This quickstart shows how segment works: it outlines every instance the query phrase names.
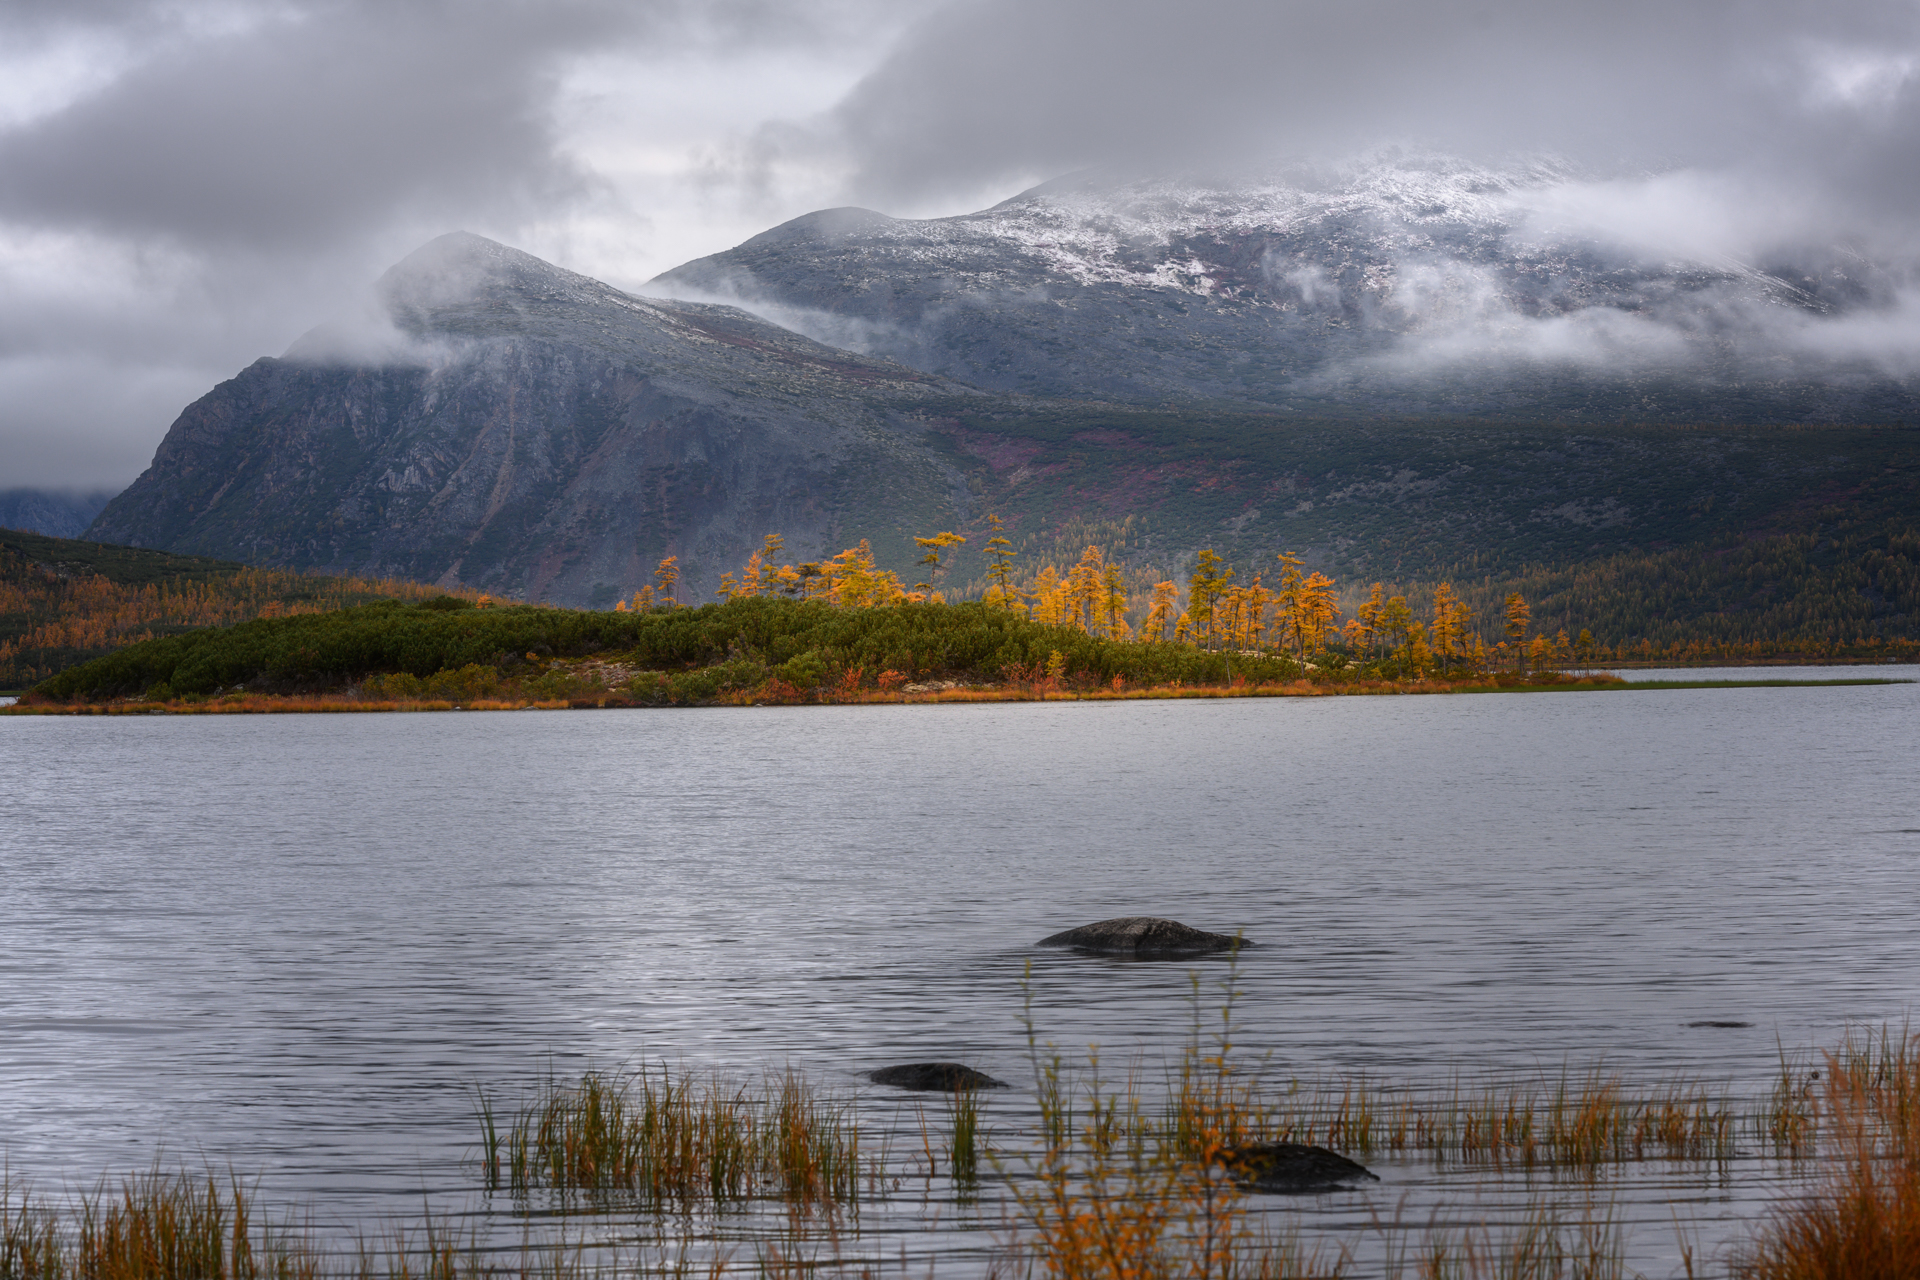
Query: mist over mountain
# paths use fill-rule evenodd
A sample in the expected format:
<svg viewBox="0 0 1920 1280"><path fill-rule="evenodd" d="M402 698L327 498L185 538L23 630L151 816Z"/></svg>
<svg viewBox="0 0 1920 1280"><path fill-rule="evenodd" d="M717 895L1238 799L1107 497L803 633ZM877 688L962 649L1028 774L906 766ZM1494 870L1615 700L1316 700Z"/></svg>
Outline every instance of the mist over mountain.
<svg viewBox="0 0 1920 1280"><path fill-rule="evenodd" d="M895 527L904 512L947 500L961 479L913 445L922 428L907 416L928 396L966 396L966 390L901 366L828 348L732 308L638 298L478 236L458 232L435 240L387 272L368 311L312 330L279 359L262 358L188 407L170 429L148 470L100 514L87 535L97 540L288 566L462 584L521 598L603 606L649 580L658 559L677 554L691 585L707 585L770 530L784 531L799 555Z"/></svg>
<svg viewBox="0 0 1920 1280"><path fill-rule="evenodd" d="M1179 193L1159 240L1062 216L1053 238L1016 239L1064 200L1044 192L974 218L906 224L851 212L817 216L742 246L815 287L816 302L861 300L865 314L812 308L816 330L871 348L893 340L900 362L824 344L727 305L636 296L473 234L443 235L391 269L363 306L309 332L280 358L259 360L188 407L169 430L149 469L98 516L89 538L268 565L400 577L601 608L649 583L660 558L679 557L683 601L700 602L770 533L802 561L871 539L884 567L911 571L915 537L946 528L979 535L987 512L999 513L1030 569L1106 544L1146 580L1183 576L1203 546L1256 573L1283 547L1349 581L1431 581L1786 536L1896 538L1920 478L1913 428L1659 425L1645 409L1663 383L1603 368L1585 386L1642 396L1633 422L1583 421L1509 381L1513 412L1469 418L1434 412L1365 413L1368 401L1335 386L1313 413L1294 389L1342 361L1397 359L1418 327L1377 301L1402 279L1348 267L1359 300L1349 307L1342 276L1304 284L1277 268L1289 246L1326 247L1329 211L1304 205L1302 239L1284 240L1266 205L1241 238L1245 259L1182 257L1187 276L1169 270L1168 244L1227 245L1233 207ZM1672 322L1688 297L1711 293L1762 315L1804 316L1849 305L1840 276L1804 284L1728 269L1688 294L1680 272L1580 276ZM1524 322L1547 324L1572 295L1512 266L1498 237L1474 240L1461 219L1415 210L1457 261L1480 249ZM1400 264L1376 224L1339 242L1354 262ZM1252 336L1293 340L1303 368L1264 373ZM1055 396L988 389L907 362L962 367L1001 387L1043 383ZM954 587L983 573L979 536L953 557ZM1757 418L1779 420L1789 398L1749 381ZM1667 382L1677 404L1702 403L1701 379ZM947 343L904 344L916 328ZM1820 405L1842 393L1814 385Z"/></svg>
<svg viewBox="0 0 1920 1280"><path fill-rule="evenodd" d="M63 538L78 537L114 495L113 490L56 490L32 488L0 489L0 528L28 531Z"/></svg>
<svg viewBox="0 0 1920 1280"><path fill-rule="evenodd" d="M1581 420L1768 421L1900 420L1913 414L1920 385L1920 315L1906 271L1851 244L1758 237L1745 255L1685 252L1683 230L1636 239L1619 209L1596 210L1609 194L1558 161L1490 167L1432 155L1392 155L1320 169L1297 167L1260 180L1135 178L1095 172L1052 181L976 214L914 221L849 207L815 212L655 278L650 291L735 304L819 340L1000 391L1119 400L1235 403L1297 412L1430 413Z"/></svg>

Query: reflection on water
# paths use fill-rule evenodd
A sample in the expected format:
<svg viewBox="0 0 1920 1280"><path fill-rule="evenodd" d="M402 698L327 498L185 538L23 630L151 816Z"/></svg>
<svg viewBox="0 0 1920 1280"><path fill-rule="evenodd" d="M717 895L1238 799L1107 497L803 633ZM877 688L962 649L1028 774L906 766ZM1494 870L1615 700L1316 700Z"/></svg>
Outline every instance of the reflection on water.
<svg viewBox="0 0 1920 1280"><path fill-rule="evenodd" d="M259 1171L269 1194L310 1199L328 1226L474 1200L472 1088L509 1092L547 1072L659 1059L740 1071L789 1066L850 1089L876 1064L952 1057L1014 1082L1032 1080L1020 1020L1027 967L1041 1039L1158 1065L1192 1027L1191 972L1214 997L1225 962L1135 963L1033 949L1044 934L1111 915L1159 914L1254 940L1238 969L1240 1045L1277 1079L1349 1071L1394 1076L1606 1062L1625 1071L1683 1072L1758 1090L1785 1046L1832 1043L1849 1020L1901 1020L1913 1004L1920 950L1910 913L1920 850L1920 790L1911 785L1920 685L1554 695L251 718L5 719L0 730L10 785L0 803L0 1095L10 1171L47 1186L145 1164L155 1150ZM1330 1228L1513 1192L1417 1161L1381 1160L1382 1184L1313 1205ZM1673 1253L1668 1195L1724 1236L1773 1175L1734 1185L1661 1167L1624 1175L1656 1258ZM915 1124L912 1099L863 1086L875 1123ZM1016 1129L1031 1087L996 1099L988 1123Z"/></svg>

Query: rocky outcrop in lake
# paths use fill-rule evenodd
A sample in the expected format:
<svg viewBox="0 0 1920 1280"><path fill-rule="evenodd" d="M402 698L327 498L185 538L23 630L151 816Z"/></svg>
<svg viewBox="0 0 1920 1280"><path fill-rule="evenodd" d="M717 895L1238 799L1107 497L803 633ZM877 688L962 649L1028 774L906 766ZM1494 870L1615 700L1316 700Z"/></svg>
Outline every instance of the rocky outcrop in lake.
<svg viewBox="0 0 1920 1280"><path fill-rule="evenodd" d="M1379 1181L1378 1176L1353 1160L1320 1146L1288 1142L1269 1142L1242 1145L1225 1153L1220 1160L1237 1183L1252 1190L1280 1193L1309 1193L1348 1187L1358 1183Z"/></svg>
<svg viewBox="0 0 1920 1280"><path fill-rule="evenodd" d="M1234 950L1251 944L1238 937L1199 930L1172 920L1150 917L1123 917L1105 920L1053 934L1035 945L1066 947L1087 951L1148 957L1174 957Z"/></svg>
<svg viewBox="0 0 1920 1280"><path fill-rule="evenodd" d="M867 1078L877 1084L918 1091L956 1092L989 1088L1006 1088L1005 1083L963 1064L952 1062L925 1062L888 1066L869 1072Z"/></svg>

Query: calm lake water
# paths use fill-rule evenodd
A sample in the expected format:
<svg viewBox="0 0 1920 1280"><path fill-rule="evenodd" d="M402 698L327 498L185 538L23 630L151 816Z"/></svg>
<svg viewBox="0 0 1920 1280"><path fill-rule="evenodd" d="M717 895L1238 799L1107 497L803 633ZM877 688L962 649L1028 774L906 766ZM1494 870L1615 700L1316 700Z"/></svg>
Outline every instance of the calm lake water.
<svg viewBox="0 0 1920 1280"><path fill-rule="evenodd" d="M1117 914L1161 914L1254 941L1238 965L1240 1043L1278 1079L1362 1070L1379 1078L1606 1063L1627 1073L1687 1073L1751 1093L1778 1068L1778 1048L1832 1044L1850 1023L1906 1019L1919 993L1920 685L1599 694L365 716L0 719L0 1142L12 1179L54 1192L163 1158L235 1166L333 1231L436 1207L498 1230L519 1221L475 1190L473 1089L512 1097L544 1074L661 1060L746 1072L791 1066L852 1091L863 1071L891 1062L957 1057L1013 1083L988 1121L1016 1129L1033 1080L1020 1019L1028 965L1038 1032L1073 1057L1097 1041L1106 1060L1170 1058L1192 1027L1191 973L1212 1008L1226 963L1131 963L1034 949L1046 933ZM1785 1181L1756 1169L1751 1178L1656 1170L1622 1180L1640 1266L1658 1275L1676 1257L1668 1201L1682 1202L1705 1247L1733 1238ZM1417 1161L1375 1160L1380 1186L1284 1207L1314 1228L1352 1232L1383 1217L1421 1220L1500 1190ZM986 1247L984 1210L950 1212L937 1248ZM906 1123L913 1100L862 1084L862 1105L875 1125ZM1837 676L1828 669L1720 674Z"/></svg>

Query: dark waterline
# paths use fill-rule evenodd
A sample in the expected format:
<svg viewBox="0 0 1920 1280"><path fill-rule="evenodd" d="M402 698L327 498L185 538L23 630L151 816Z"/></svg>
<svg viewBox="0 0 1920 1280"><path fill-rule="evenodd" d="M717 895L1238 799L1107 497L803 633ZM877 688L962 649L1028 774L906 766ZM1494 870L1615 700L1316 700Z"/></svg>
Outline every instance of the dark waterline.
<svg viewBox="0 0 1920 1280"><path fill-rule="evenodd" d="M1018 1019L1029 960L1041 1033L1072 1053L1097 1040L1110 1058L1171 1053L1190 1027L1189 972L1214 985L1222 963L1138 964L1033 950L1037 937L1105 916L1151 912L1255 940L1239 969L1242 1044L1283 1074L1409 1074L1592 1061L1758 1084L1785 1045L1830 1044L1849 1021L1901 1020L1914 1003L1920 944L1910 920L1920 856L1916 686L1649 691L1637 697L1389 698L608 712L603 714L0 720L10 787L0 805L0 1103L12 1176L51 1186L145 1164L155 1149L259 1172L270 1194L314 1201L323 1220L351 1221L470 1191L471 1087L513 1090L544 1071L661 1058L739 1070L792 1065L833 1084L887 1061L958 1057L1007 1080L1031 1079Z"/></svg>

